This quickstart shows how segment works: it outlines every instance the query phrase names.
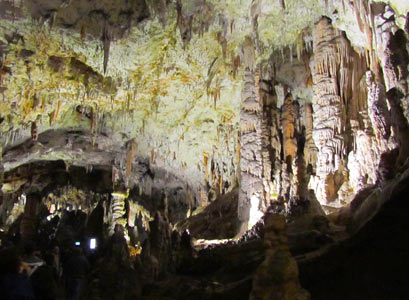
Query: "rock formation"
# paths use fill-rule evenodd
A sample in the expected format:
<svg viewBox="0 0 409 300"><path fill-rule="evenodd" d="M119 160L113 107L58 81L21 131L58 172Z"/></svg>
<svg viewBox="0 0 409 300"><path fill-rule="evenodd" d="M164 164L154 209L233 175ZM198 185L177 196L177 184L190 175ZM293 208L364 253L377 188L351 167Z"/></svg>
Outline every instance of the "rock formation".
<svg viewBox="0 0 409 300"><path fill-rule="evenodd" d="M255 66L255 51L253 43L250 37L247 37L244 49L244 53L246 68L243 75L242 108L241 106L240 121L241 132L240 141L240 173L241 177L240 186L238 210L239 221L243 223L244 231L253 227L260 219L262 215L262 207L265 206L265 198L263 180L262 138L262 103L260 103L259 90L259 85L260 75Z"/></svg>
<svg viewBox="0 0 409 300"><path fill-rule="evenodd" d="M377 215L400 202L394 202L391 195L401 195L409 166L409 6L406 1L392 0L369 1L257 0L135 0L131 1L1 0L0 9L0 242L20 246L28 241L41 244L42 250L55 243L68 250L76 241L85 247L93 237L102 248L85 250L92 258L93 267L84 298L182 299L309 299L298 282L297 263L307 268L307 274L326 257L360 234ZM311 298L319 296L315 274L310 281L303 279L312 289ZM346 286L344 300L354 293ZM368 292L362 299L379 299ZM385 289L400 291L405 285ZM108 286L112 274L115 285Z"/></svg>
<svg viewBox="0 0 409 300"><path fill-rule="evenodd" d="M20 232L23 239L29 241L33 241L36 235L37 228L37 217L38 211L40 204L40 198L38 194L32 194L27 197L23 215L20 227Z"/></svg>
<svg viewBox="0 0 409 300"><path fill-rule="evenodd" d="M264 299L310 299L308 292L300 287L298 280L298 270L297 265L289 250L285 233L285 217L278 215L266 214L265 221L264 243L266 249L265 258L258 268L253 280L253 288L249 299L253 300Z"/></svg>

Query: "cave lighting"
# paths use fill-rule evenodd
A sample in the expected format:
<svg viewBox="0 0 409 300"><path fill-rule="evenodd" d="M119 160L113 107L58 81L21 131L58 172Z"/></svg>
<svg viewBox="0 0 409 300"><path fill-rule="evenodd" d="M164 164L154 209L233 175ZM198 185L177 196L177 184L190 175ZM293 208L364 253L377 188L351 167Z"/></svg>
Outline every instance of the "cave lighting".
<svg viewBox="0 0 409 300"><path fill-rule="evenodd" d="M91 250L97 249L96 248L96 240L97 239L94 238L90 239L89 244L90 251Z"/></svg>
<svg viewBox="0 0 409 300"><path fill-rule="evenodd" d="M260 200L257 194L253 194L250 200L250 210L249 215L250 213L248 224L248 228L249 230L262 218L263 214L259 207L260 201Z"/></svg>
<svg viewBox="0 0 409 300"><path fill-rule="evenodd" d="M54 214L55 210L56 212L56 208L55 204L51 204L49 211L51 214Z"/></svg>
<svg viewBox="0 0 409 300"><path fill-rule="evenodd" d="M193 240L192 242L194 247L202 248L206 248L208 246L217 245L221 245L226 244L235 240L234 238L230 239L217 239L209 240L203 239Z"/></svg>

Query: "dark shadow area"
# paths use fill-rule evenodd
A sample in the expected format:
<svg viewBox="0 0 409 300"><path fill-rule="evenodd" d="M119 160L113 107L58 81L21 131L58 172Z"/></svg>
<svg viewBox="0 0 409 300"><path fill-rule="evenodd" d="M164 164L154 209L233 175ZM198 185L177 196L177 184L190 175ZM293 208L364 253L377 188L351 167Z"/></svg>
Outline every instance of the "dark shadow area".
<svg viewBox="0 0 409 300"><path fill-rule="evenodd" d="M27 182L20 188L23 193L25 188L26 189L38 187L42 194L46 194L61 186L65 186L70 184L80 189L89 190L99 193L108 193L112 192L112 170L107 168L106 166L93 166L92 170L88 170L84 167L80 166L70 166L68 169L63 160L57 160L55 161L38 161L23 165L10 171L4 173L4 183L12 182L18 180L27 180Z"/></svg>
<svg viewBox="0 0 409 300"><path fill-rule="evenodd" d="M405 179L393 192L390 200L380 209L379 213L362 228L355 236L335 247L325 254L317 258L299 263L300 271L300 278L302 286L310 291L313 300L341 299L356 300L368 299L375 300L407 300L409 293L409 219L407 215L409 208L409 179Z"/></svg>

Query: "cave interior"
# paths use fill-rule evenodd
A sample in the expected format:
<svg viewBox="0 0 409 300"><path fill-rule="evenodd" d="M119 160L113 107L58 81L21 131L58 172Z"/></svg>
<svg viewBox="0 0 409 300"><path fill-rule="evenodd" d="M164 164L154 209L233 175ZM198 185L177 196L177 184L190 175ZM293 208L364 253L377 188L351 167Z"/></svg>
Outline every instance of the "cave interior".
<svg viewBox="0 0 409 300"><path fill-rule="evenodd" d="M19 0L0 0L0 292L8 299L147 299L356 300L409 300L409 1L405 0ZM60 260L50 281L30 272L27 251L34 251L45 267L51 254ZM32 285L34 298L18 298L9 284L13 258L21 264L19 279ZM69 286L72 256L86 261L76 297Z"/></svg>

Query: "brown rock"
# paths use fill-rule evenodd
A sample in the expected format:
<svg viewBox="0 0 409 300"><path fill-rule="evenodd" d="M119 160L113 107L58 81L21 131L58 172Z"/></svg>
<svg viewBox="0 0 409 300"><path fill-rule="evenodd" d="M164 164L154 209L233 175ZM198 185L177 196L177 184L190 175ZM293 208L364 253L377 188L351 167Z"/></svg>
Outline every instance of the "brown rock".
<svg viewBox="0 0 409 300"><path fill-rule="evenodd" d="M287 239L285 231L286 225L284 216L280 215L267 214L265 220L265 229L264 242L266 249L266 255L264 260L258 268L253 279L253 287L250 296L250 300L296 300L306 300L310 299L309 293L300 286L298 279L298 268L295 260L289 251Z"/></svg>

